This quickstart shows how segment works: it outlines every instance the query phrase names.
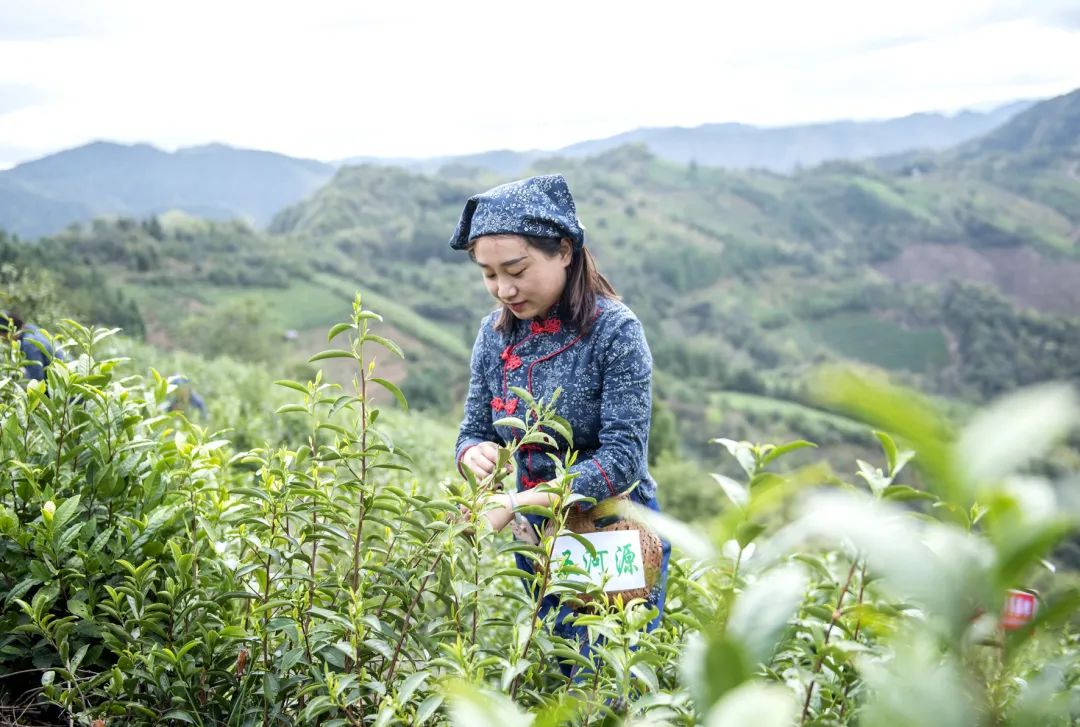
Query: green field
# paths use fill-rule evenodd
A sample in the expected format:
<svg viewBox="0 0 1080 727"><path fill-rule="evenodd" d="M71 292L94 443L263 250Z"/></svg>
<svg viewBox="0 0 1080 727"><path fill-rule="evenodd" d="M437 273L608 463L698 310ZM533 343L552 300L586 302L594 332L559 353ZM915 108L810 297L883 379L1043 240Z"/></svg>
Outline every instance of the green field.
<svg viewBox="0 0 1080 727"><path fill-rule="evenodd" d="M809 335L831 347L844 356L892 370L904 370L920 374L942 369L950 363L947 343L941 331L935 328L911 329L870 313L843 313L818 321L809 322L806 326Z"/></svg>
<svg viewBox="0 0 1080 727"><path fill-rule="evenodd" d="M287 288L224 287L207 284L195 284L173 287L165 286L129 285L124 290L137 301L142 309L160 321L180 320L201 307L214 305L237 298L246 298L258 301L265 313L268 323L276 328L301 330L319 326L327 326L348 316L350 297L346 297L338 290L332 290L323 285L300 280Z"/></svg>

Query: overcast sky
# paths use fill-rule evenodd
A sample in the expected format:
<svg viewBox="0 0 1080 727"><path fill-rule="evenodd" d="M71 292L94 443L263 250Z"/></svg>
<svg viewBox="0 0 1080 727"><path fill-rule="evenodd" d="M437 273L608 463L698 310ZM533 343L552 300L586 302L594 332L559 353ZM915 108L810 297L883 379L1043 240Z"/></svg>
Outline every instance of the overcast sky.
<svg viewBox="0 0 1080 727"><path fill-rule="evenodd" d="M152 143L167 150L214 141L326 160L358 155L427 156L497 149L550 149L639 127L727 122L780 125L847 118L888 118L918 111L986 107L1016 99L1049 97L1080 87L1080 0L847 0L727 2L548 0L544 2L418 2L226 0L0 0L0 167L98 139Z"/></svg>

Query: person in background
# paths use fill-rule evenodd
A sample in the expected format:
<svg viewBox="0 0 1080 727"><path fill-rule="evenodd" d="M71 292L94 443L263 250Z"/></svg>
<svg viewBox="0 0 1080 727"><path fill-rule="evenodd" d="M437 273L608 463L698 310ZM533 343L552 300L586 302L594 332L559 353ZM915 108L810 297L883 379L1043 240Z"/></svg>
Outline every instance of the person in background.
<svg viewBox="0 0 1080 727"><path fill-rule="evenodd" d="M0 311L0 337L13 344L18 343L21 353L24 375L27 380L43 381L45 377L45 370L54 359L64 360L62 354L54 346L50 337L35 325L26 323L18 313L13 311Z"/></svg>
<svg viewBox="0 0 1080 727"><path fill-rule="evenodd" d="M189 378L179 374L174 374L168 378L168 383L175 387L168 398L167 411L196 411L200 416L205 416L207 412L205 401L192 387Z"/></svg>

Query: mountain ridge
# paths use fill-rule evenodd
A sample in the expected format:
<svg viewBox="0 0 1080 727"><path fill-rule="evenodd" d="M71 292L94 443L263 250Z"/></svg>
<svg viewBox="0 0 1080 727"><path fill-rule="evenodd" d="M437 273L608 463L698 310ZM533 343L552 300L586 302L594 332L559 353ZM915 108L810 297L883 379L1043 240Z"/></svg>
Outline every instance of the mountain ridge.
<svg viewBox="0 0 1080 727"><path fill-rule="evenodd" d="M710 398L717 392L739 392L804 403L803 376L815 364L838 359L856 360L929 392L974 402L1050 377L1080 381L1080 299L1073 291L1080 268L1080 213L1074 155L1051 152L1044 134L1023 134L1028 126L1072 129L1073 104L1042 104L1000 133L1026 139L1012 151L923 153L918 164L886 170L873 163L831 162L785 175L765 170L731 170L666 161L641 144L622 146L585 159L539 159L528 172L566 174L600 266L646 326L656 366L658 395L676 407L691 429L703 426L710 410L729 400ZM349 304L344 291L361 290L373 301L389 302L414 344L404 372L408 392L443 407L458 401L477 320L493 306L474 266L446 244L466 197L507 177L463 167L443 177L376 165L339 167L332 180L302 201L281 209L265 233L232 223L156 218L82 225L18 248L47 268L64 261L116 282L158 330L171 325L174 340L236 310L229 301L255 300L247 309L272 312L277 330L298 329L303 340L317 341L320 325L336 319Z"/></svg>
<svg viewBox="0 0 1080 727"><path fill-rule="evenodd" d="M99 215L148 216L176 208L215 219L242 218L263 225L279 210L314 191L332 177L335 168L320 161L289 157L275 152L238 148L216 143L167 152L147 143L129 144L98 141L17 165L0 173L0 226L27 238L53 233L67 225Z"/></svg>
<svg viewBox="0 0 1080 727"><path fill-rule="evenodd" d="M865 120L841 120L784 126L759 126L736 122L707 123L694 126L642 127L599 139L586 140L551 150L495 150L471 154L412 159L404 158L382 159L372 156L352 157L335 162L340 165L359 163L389 164L427 173L438 172L441 168L471 166L502 174L519 174L540 159L549 157L578 158L594 155L628 143L643 143L655 154L670 161L738 169L759 168L785 173L834 159L862 159L889 155L907 151L944 149L985 133L1032 106L1036 101L1022 100L1004 104L987 111L963 110L954 114L919 112L891 119Z"/></svg>

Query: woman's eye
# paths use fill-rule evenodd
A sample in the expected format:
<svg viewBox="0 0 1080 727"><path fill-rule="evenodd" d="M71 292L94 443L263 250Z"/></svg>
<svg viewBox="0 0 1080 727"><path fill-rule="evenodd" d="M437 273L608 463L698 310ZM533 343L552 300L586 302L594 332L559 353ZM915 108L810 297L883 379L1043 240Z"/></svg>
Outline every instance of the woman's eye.
<svg viewBox="0 0 1080 727"><path fill-rule="evenodd" d="M513 278L519 278L526 271L523 269L517 272L509 273L509 275Z"/></svg>

